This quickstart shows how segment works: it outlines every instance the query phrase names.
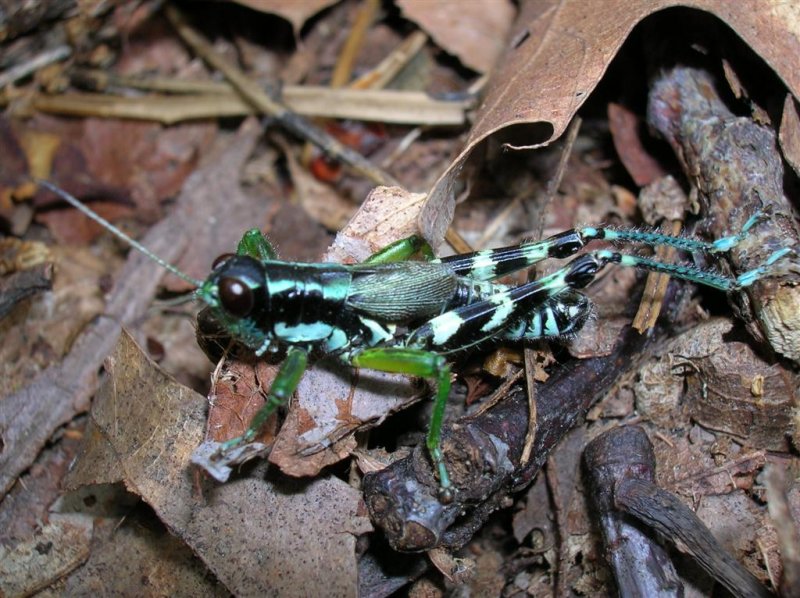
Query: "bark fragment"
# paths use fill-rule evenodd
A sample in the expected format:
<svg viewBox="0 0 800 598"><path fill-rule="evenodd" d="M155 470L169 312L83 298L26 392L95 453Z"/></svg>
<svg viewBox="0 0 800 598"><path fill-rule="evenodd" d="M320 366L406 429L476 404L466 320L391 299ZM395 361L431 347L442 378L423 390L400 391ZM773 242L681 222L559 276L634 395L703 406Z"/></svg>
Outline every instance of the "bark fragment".
<svg viewBox="0 0 800 598"><path fill-rule="evenodd" d="M728 260L735 276L763 265L775 252L788 247L795 250L769 269L768 276L758 281L737 297L737 308L748 324L748 329L757 339L767 341L776 352L796 362L800 362L800 266L796 249L800 244L800 234L790 203L783 190L784 170L774 132L748 118L735 116L722 101L710 73L696 68L677 67L661 75L652 86L649 97L648 121L672 146L688 177L698 189L708 233L712 239L740 232L748 219L756 213L764 214L764 218L739 245L728 253Z"/></svg>

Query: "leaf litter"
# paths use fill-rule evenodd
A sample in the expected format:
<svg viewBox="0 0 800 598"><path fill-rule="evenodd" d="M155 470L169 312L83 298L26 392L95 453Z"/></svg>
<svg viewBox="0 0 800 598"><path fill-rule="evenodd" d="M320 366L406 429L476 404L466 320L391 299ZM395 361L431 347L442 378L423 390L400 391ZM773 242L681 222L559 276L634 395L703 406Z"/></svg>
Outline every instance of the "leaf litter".
<svg viewBox="0 0 800 598"><path fill-rule="evenodd" d="M147 581L161 593L384 595L421 575L418 566L390 573L376 534L370 535L370 552L359 560L356 539L372 530L357 489L358 475L336 464L358 448L361 462L379 463L384 455L369 450L358 433L424 397L425 386L405 378L377 376L322 362L307 373L272 446L270 465L246 464L227 485L211 484L189 466L189 456L209 433L236 434L271 381L270 366L236 361L225 364L215 380L209 421L204 418L208 399L166 377L124 333L114 348L119 321L138 328L162 274L133 257L108 300L104 317L98 291L114 264L106 242L92 275L56 273L57 286L68 276L89 290L76 318L40 319L41 304L26 310L3 331L4 338L32 338L19 325L52 331L53 361L66 352L65 362L30 368L30 357L10 357L8 374L33 383L0 402L2 486L8 490L58 426L86 409L100 361L108 356L103 384L95 397L82 451L67 482L77 496L104 484L119 483L149 506L172 535L135 529L147 516L133 512L114 535L109 519L94 524L91 554L78 551L69 567L80 567L50 590L76 591L119 569L118 592L142 591L143 571L157 571ZM609 3L587 16L583 2L523 2L466 142L451 134L425 133L419 144L399 156L394 174L409 189L425 192L439 175L429 194L379 187L363 203L332 244L324 259L358 262L383 245L420 229L435 244L445 236L466 174L475 174L479 146L507 172L483 171L484 180L472 178L466 191L487 201L460 206L453 224L467 239L479 239L505 204L489 200L517 182L535 196L536 182L521 183L516 169L546 174L551 146L601 81L628 37L644 18L675 3ZM53 178L106 213L141 228L167 210L175 210L145 238L149 247L201 279L215 256L232 249L243 230L254 225L268 231L285 255L319 255L329 239L323 228L338 229L348 209L365 196L339 181L317 191L302 154L282 139L290 176L270 176L246 190L237 181L261 134L251 121L234 136L207 122L182 129L89 120L78 126L51 118L36 125L59 142L26 157L35 175ZM645 404L647 387L623 385L616 407L597 410L588 439L607 427L631 418L653 407L654 432L661 470L672 472L660 482L683 490L686 497L715 496L699 513L762 580L781 583L777 536L747 528L771 530L755 480L769 458L788 468L796 466L784 438L772 445L781 457L766 457L741 430L716 429L707 410L701 425L667 407ZM461 556L475 555L477 576L467 582L476 592L515 595L553 589L542 575L557 573L560 585L583 593L607 589L582 485L571 475L576 447L548 461L556 471L518 500L527 520L515 522L518 546L510 554L495 541L511 531L493 519ZM709 0L695 4L726 22L781 78L788 91L780 139L791 164L796 130L797 75L785 58L793 55L791 8L783 5L771 13L755 2L743 11ZM544 225L545 235L578 224L628 218L632 196L605 183L607 155L595 146L578 154ZM336 46L325 22L352 24L358 3L292 3L291 13L282 13L282 3L241 3L289 19L295 36L324 49ZM637 106L622 103L602 111L630 175L641 185L661 176L662 158L637 142ZM35 210L16 199L26 173L24 160L4 165L0 182L0 214L24 233ZM636 277L613 273L592 288L604 322L619 318ZM43 207L40 197L34 203L37 222L47 222L57 240L87 241L91 235L69 211ZM448 24L447 14L430 11L417 18L433 39L424 55L430 61L433 44L479 70L488 68L467 57L435 31L470 39ZM164 310L146 324L150 340L174 334L188 344L193 333L182 312ZM494 244L512 243L537 227L535 207L514 212L513 223L494 228ZM23 443L19 417L35 395L51 406L66 381L70 400L51 413L28 419ZM588 359L609 351L609 329L586 333L572 351ZM492 158L492 147L539 145L541 160L522 161L508 153ZM251 62L265 56L244 27L233 41ZM549 546L536 545L537 527L552 519L547 496L553 499L559 528L546 529ZM281 201L293 183L304 212ZM130 45L120 58L131 69L142 68ZM306 53L307 71L324 82L326 74ZM443 591L431 573L415 587ZM185 284L167 277L164 284L171 294L185 290ZM177 362L179 348L166 344L164 363ZM724 367L682 354L680 362ZM783 371L774 363L769 371L775 387ZM61 504L53 520L80 508ZM138 555L124 574L119 566L128 554ZM797 491L785 491L790 508L797 508ZM161 204L183 187L179 199L168 209ZM440 553L432 560L444 567L453 562ZM401 2L406 18L415 21L409 2ZM173 553L172 570L157 569ZM203 378L199 367L183 380ZM670 353L659 358L668 366L676 360ZM400 131L390 130L390 144L400 139ZM741 402L756 382L748 378ZM307 231L316 231L316 240L302 240ZM381 578L382 583L367 587L364 580ZM0 539L22 551L26 544ZM65 130L81 131L78 143ZM423 80L436 70L418 70ZM658 375L676 376L667 366ZM704 408L702 392L693 401Z"/></svg>

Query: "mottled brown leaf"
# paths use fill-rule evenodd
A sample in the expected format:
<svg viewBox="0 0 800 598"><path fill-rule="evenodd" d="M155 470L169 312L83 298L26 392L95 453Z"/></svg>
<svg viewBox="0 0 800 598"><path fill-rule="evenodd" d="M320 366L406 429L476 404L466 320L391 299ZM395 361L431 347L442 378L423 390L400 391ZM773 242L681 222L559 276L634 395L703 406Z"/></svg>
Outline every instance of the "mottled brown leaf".
<svg viewBox="0 0 800 598"><path fill-rule="evenodd" d="M49 587L42 598L61 596L88 596L101 587L105 595L124 596L184 596L223 597L231 594L210 574L205 566L183 542L180 538L168 532L153 519L152 512L146 508L137 507L138 500L116 485L102 485L84 489L71 495L62 503L84 515L90 523L94 522L91 551L85 563L66 577Z"/></svg>
<svg viewBox="0 0 800 598"><path fill-rule="evenodd" d="M29 540L22 542L11 548L0 547L0 596L25 596L30 595L46 587L84 562L88 558L92 533L92 524L91 519L77 515L60 515L51 517L51 521Z"/></svg>
<svg viewBox="0 0 800 598"><path fill-rule="evenodd" d="M264 404L270 385L279 367L260 360L254 364L231 360L225 363L222 369L214 379L209 396L211 397L206 436L206 440L222 441L242 435L248 427L251 420ZM272 424L266 425L256 440L268 445L274 437L276 418L272 417Z"/></svg>
<svg viewBox="0 0 800 598"><path fill-rule="evenodd" d="M782 118L780 123L779 140L783 156L792 168L796 174L800 175L800 115L798 115L797 102L791 95L787 95L785 99Z"/></svg>

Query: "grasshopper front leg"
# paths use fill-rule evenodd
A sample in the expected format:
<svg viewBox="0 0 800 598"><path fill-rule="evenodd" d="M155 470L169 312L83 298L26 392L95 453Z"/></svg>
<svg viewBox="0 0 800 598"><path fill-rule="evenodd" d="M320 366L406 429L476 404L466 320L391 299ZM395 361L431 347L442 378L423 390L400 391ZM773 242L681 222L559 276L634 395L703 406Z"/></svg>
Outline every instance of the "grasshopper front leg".
<svg viewBox="0 0 800 598"><path fill-rule="evenodd" d="M423 238L417 235L413 235L396 241L384 247L366 259L363 263L368 264L378 264L395 263L408 260L416 254L420 254L425 260L433 260L435 256L431 247Z"/></svg>
<svg viewBox="0 0 800 598"><path fill-rule="evenodd" d="M275 410L289 400L296 389L307 366L308 354L306 350L298 347L291 347L274 380L266 398L265 403L251 420L246 431L240 436L223 442L207 441L193 454L192 461L202 467L220 482L225 482L230 475L232 465L243 462L254 452L252 443ZM265 447L258 445L254 448L259 452Z"/></svg>
<svg viewBox="0 0 800 598"><path fill-rule="evenodd" d="M395 347L379 348L366 349L348 356L347 359L353 366L366 368L389 373L397 373L435 379L437 390L426 444L435 469L439 477L439 500L444 504L450 503L454 499L451 481L445 464L440 446L442 425L447 401L451 386L450 367L445 358L437 353L420 349Z"/></svg>
<svg viewBox="0 0 800 598"><path fill-rule="evenodd" d="M303 349L296 347L291 347L287 353L286 358L282 364L272 384L264 405L259 410L252 419L247 429L243 435L222 443L220 450L221 455L243 444L251 442L258 434L263 426L275 410L289 400L296 389L307 366L307 352Z"/></svg>

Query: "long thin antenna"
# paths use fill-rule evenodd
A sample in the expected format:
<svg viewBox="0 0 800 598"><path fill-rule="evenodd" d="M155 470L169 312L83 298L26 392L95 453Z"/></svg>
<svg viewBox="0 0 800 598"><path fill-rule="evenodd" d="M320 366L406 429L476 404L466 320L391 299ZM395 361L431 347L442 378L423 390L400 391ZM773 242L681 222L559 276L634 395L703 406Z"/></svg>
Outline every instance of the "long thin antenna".
<svg viewBox="0 0 800 598"><path fill-rule="evenodd" d="M85 215L99 224L133 248L165 269L176 276L198 288L202 286L203 282L188 275L152 252L143 245L129 236L70 194L49 182L41 179L34 179L37 184L49 190L80 211Z"/></svg>

